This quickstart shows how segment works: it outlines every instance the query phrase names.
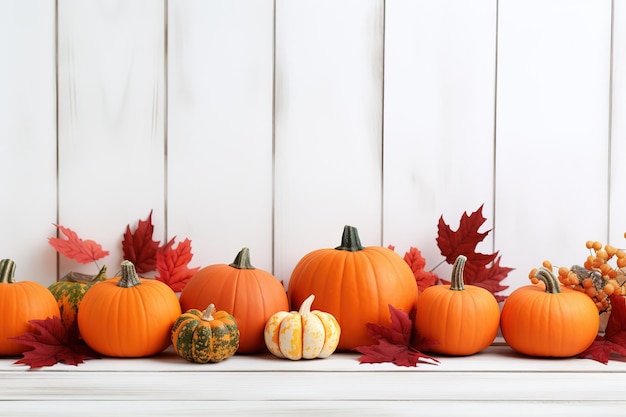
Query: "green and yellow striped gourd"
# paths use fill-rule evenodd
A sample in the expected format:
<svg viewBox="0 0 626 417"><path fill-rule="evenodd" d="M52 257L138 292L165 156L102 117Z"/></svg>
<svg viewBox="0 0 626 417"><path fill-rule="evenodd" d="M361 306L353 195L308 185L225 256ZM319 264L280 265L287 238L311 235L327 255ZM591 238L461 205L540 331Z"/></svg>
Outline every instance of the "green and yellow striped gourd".
<svg viewBox="0 0 626 417"><path fill-rule="evenodd" d="M179 317L173 325L171 337L174 350L181 357L191 362L200 363L218 362L233 356L236 352L239 346L240 333L235 318L224 310L216 311L215 306L211 304L203 311L192 309L188 310Z"/></svg>
<svg viewBox="0 0 626 417"><path fill-rule="evenodd" d="M91 275L74 272L70 272L58 281L50 285L48 289L53 295L56 300L60 310L62 323L68 328L76 321L77 314L79 306L86 292L95 284L103 281L107 279L106 272L106 266L103 266L97 275Z"/></svg>

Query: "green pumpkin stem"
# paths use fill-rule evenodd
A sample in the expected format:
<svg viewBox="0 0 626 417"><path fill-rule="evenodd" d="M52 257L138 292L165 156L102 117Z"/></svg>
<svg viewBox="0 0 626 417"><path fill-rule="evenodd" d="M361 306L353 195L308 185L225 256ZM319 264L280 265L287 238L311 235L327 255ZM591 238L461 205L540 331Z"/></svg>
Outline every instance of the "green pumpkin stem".
<svg viewBox="0 0 626 417"><path fill-rule="evenodd" d="M467 260L467 257L463 255L459 255L456 259L453 265L451 276L451 283L450 290L460 291L465 290L463 275L464 267Z"/></svg>
<svg viewBox="0 0 626 417"><path fill-rule="evenodd" d="M555 294L561 293L560 283L558 279L551 270L546 268L542 266L537 271L535 274L536 278L544 282L546 287L546 293L550 293Z"/></svg>
<svg viewBox="0 0 626 417"><path fill-rule="evenodd" d="M0 283L15 283L14 277L16 266L14 261L10 259L2 259L0 262Z"/></svg>
<svg viewBox="0 0 626 417"><path fill-rule="evenodd" d="M212 321L214 320L213 315L215 313L216 309L214 304L210 304L203 312L203 314L201 318L201 320L206 321Z"/></svg>
<svg viewBox="0 0 626 417"><path fill-rule="evenodd" d="M335 248L337 250L344 250L352 252L363 250L364 248L361 244L357 228L352 226L346 225L343 230L341 245Z"/></svg>
<svg viewBox="0 0 626 417"><path fill-rule="evenodd" d="M235 259L229 266L239 269L256 269L250 262L250 257L249 248L245 247L237 254Z"/></svg>
<svg viewBox="0 0 626 417"><path fill-rule="evenodd" d="M106 280L106 264L100 270L97 275L85 274L73 271L71 271L61 278L60 281L64 281L76 283L83 283L88 284Z"/></svg>
<svg viewBox="0 0 626 417"><path fill-rule="evenodd" d="M141 281L138 276L134 264L128 260L124 260L121 264L121 277L118 283L118 287L126 288L130 288L141 284Z"/></svg>

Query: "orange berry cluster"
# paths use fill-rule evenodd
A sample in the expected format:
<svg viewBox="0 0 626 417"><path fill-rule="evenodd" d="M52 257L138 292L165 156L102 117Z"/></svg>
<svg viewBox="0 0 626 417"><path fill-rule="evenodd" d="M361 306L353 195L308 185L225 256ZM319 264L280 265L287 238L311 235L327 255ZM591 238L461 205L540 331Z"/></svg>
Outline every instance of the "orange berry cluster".
<svg viewBox="0 0 626 417"><path fill-rule="evenodd" d="M590 252L582 266L575 265L570 268L562 266L558 268L558 278L562 285L584 293L594 301L599 312L605 312L610 310L609 296L613 294L626 296L626 251L608 244L604 245L598 241L586 241L586 247ZM537 284L538 280L534 276L536 272L536 267L529 274L530 281ZM550 261L546 260L541 264L546 268L554 270ZM615 266L612 266L609 262L614 260Z"/></svg>

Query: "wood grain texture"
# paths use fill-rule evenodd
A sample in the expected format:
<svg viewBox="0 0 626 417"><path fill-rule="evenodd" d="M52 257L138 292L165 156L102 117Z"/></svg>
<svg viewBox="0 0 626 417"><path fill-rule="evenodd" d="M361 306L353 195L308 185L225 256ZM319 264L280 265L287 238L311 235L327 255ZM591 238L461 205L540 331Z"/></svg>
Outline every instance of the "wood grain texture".
<svg viewBox="0 0 626 417"><path fill-rule="evenodd" d="M501 415L504 408L513 415L519 411L544 410L570 410L579 415L573 405L596 405L598 413L612 415L625 404L613 394L626 372L626 364L618 360L605 365L592 360L531 358L516 354L507 346L495 346L470 357L438 357L440 365L420 364L416 369L388 364L359 364L357 354L336 354L326 359L293 361L279 359L269 355L238 355L216 364L195 364L182 360L169 351L151 358L90 360L76 367L61 364L35 372L29 371L23 366L12 365L10 359L0 359L0 400L6 400L0 410L15 410L12 405L16 402L25 406L21 413L33 412L35 404L51 407L50 413L91 411L97 403L101 410L119 411L125 403L140 414L148 409L160 416L173 409L172 404L180 404L181 416L205 406L241 415L248 413L263 415L271 410L293 413L308 404L311 413L357 413L367 415L405 415L409 412L428 410L428 415L457 415L459 410L470 415ZM450 386L463 387L454 391L455 401L450 401ZM585 386L585 390L572 390L571 386ZM389 404L390 409L385 410L382 404Z"/></svg>
<svg viewBox="0 0 626 417"><path fill-rule="evenodd" d="M385 41L385 102L384 169L384 244L395 244L397 252L403 255L412 246L419 248L427 261L427 268L432 268L442 260L436 241L438 220L440 216L455 230L464 211L474 212L484 203L483 214L488 220L480 231L490 230L493 226L493 178L496 41L496 1L488 0L467 2L462 0L430 1L406 1L387 1ZM491 234L477 249L483 252L492 253ZM443 265L434 272L448 280L451 266Z"/></svg>
<svg viewBox="0 0 626 417"><path fill-rule="evenodd" d="M591 239L606 241L608 204L608 126L611 1L576 0L522 1L501 0L499 4L498 93L497 103L496 206L495 244L517 269L508 283L514 288L528 283L527 275L531 268L539 266L544 259L550 259L554 265L570 265L582 262L587 254L584 241Z"/></svg>
<svg viewBox="0 0 626 417"><path fill-rule="evenodd" d="M56 401L12 401L4 404L0 416L27 416L40 417L43 409L48 417L63 417L88 415L92 417L131 414L135 416L173 416L182 417L204 415L209 408L212 413L231 416L266 416L287 415L310 416L342 416L355 415L367 417L374 416L414 417L417 409L420 414L432 417L448 417L452 415L461 415L471 417L501 416L504 408L508 417L525 417L529 415L540 415L578 417L585 417L600 412L607 417L622 417L624 403L619 401L580 401L522 402L438 401L330 401L326 400L310 401L215 401L211 402L193 401L93 401L74 401L70 402Z"/></svg>
<svg viewBox="0 0 626 417"><path fill-rule="evenodd" d="M80 237L97 241L111 254L102 260L114 274L122 258L121 243L126 225L136 226L138 219L146 219L150 211L154 209L155 240L164 240L164 167L165 31L164 2L148 0L118 1L98 1L58 0L59 33L58 37L59 63L59 223L76 231ZM70 270L98 271L93 264L82 266L61 257L60 268L62 275Z"/></svg>
<svg viewBox="0 0 626 417"><path fill-rule="evenodd" d="M56 278L56 252L47 244L47 238L55 235L50 225L56 221L56 151L56 81L55 58L55 11L54 2L42 0L26 2L4 1L0 3L0 55L3 59L0 68L0 182L3 192L0 202L0 258L12 258L17 264L16 279L36 281L45 284L53 283Z"/></svg>
<svg viewBox="0 0 626 417"><path fill-rule="evenodd" d="M272 270L273 147L272 128L273 94L273 54L274 8L272 0L200 1L169 2L169 46L168 197L168 230L172 236L188 237L193 241L194 266L231 262L243 246L250 247L252 264L268 271Z"/></svg>
<svg viewBox="0 0 626 417"><path fill-rule="evenodd" d="M608 241L617 247L625 247L624 234L626 230L626 218L624 214L626 206L626 163L624 157L626 153L626 0L615 0L613 11L613 36L612 101L610 159L610 197L609 230Z"/></svg>
<svg viewBox="0 0 626 417"><path fill-rule="evenodd" d="M382 117L383 18L383 2L379 0L311 0L294 2L278 0L276 4L275 167L275 274L286 283L297 261L312 249L339 246L343 226L349 224L358 228L364 246L381 245Z"/></svg>

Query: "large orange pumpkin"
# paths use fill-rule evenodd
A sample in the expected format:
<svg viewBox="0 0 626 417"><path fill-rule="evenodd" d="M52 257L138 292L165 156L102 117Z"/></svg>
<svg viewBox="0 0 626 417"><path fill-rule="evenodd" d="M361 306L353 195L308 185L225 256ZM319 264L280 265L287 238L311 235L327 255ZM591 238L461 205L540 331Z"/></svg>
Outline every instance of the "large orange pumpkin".
<svg viewBox="0 0 626 417"><path fill-rule="evenodd" d="M500 308L493 294L484 288L472 285L465 285L463 279L463 271L467 258L460 254L453 265L450 284L427 287L420 295L416 304L417 308L415 317L414 326L419 336L435 342L428 348L433 352L450 355L471 355L480 351L491 345L498 332L500 320Z"/></svg>
<svg viewBox="0 0 626 417"><path fill-rule="evenodd" d="M152 279L143 279L138 277L134 265L128 261L123 261L121 265L121 276L108 279L93 286L85 294L81 302L77 318L80 332L85 342L94 350L105 356L120 357L140 357L149 356L159 353L171 344L171 329L175 321L181 314L181 309L176 295L170 287L160 281Z"/></svg>
<svg viewBox="0 0 626 417"><path fill-rule="evenodd" d="M60 317L60 312L56 300L52 294L45 286L33 281L24 281L16 282L14 276L16 267L14 261L9 259L2 259L0 263L0 356L14 356L22 354L28 347L8 339L20 336L34 328L28 321L36 319L41 320L51 317Z"/></svg>
<svg viewBox="0 0 626 417"><path fill-rule="evenodd" d="M527 285L517 289L507 297L502 309L500 325L503 337L509 346L518 352L529 356L548 357L568 357L578 355L590 346L598 333L599 315L595 303L583 293L561 286L556 276L548 268L540 267L535 276L544 284Z"/></svg>
<svg viewBox="0 0 626 417"><path fill-rule="evenodd" d="M195 273L190 279L181 293L180 302L183 310L202 309L212 303L216 308L230 312L237 322L240 333L239 347L237 353L257 353L265 350L264 329L265 325L271 316L280 311L287 311L289 307L285 290L282 284L269 272L256 268L251 264L249 249L244 247L238 254L232 264L217 264L206 266Z"/></svg>
<svg viewBox="0 0 626 417"><path fill-rule="evenodd" d="M378 246L362 247L356 227L345 226L341 245L335 248L320 249L310 252L299 261L293 271L288 286L288 298L291 306L300 306L312 293L315 297L313 308L330 313L336 318L341 328L341 336L338 347L339 351L347 351L359 346L373 344L366 327L366 323L374 323L386 326L390 325L389 305L411 314L418 295L417 285L412 270L400 256L390 249Z"/></svg>

